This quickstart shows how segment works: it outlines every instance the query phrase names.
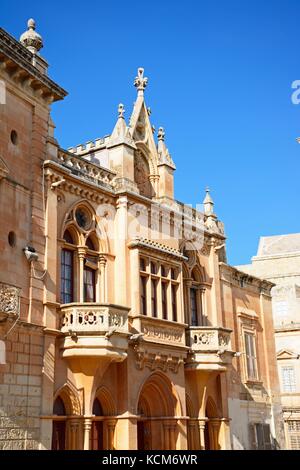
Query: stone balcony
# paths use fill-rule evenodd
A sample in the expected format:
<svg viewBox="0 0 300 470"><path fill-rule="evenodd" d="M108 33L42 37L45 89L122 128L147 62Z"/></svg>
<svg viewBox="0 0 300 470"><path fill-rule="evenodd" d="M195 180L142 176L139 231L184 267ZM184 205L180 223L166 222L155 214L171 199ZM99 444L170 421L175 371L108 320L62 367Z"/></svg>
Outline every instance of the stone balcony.
<svg viewBox="0 0 300 470"><path fill-rule="evenodd" d="M171 321L140 315L130 316L130 330L132 334L130 342L133 346L136 357L136 364L139 369L146 367L152 370L159 369L163 371L169 370L177 373L179 367L183 364L187 354L187 348L185 342L185 333L186 325Z"/></svg>
<svg viewBox="0 0 300 470"><path fill-rule="evenodd" d="M122 361L127 357L128 339L128 309L123 307L109 304L87 303L72 303L61 305L60 309L61 313L61 331L64 336L61 346L62 350L62 356L67 358L76 357L99 357L103 356L111 359L115 361Z"/></svg>
<svg viewBox="0 0 300 470"><path fill-rule="evenodd" d="M0 282L0 322L6 321L9 318L14 318L20 316L20 289L14 286L4 283Z"/></svg>
<svg viewBox="0 0 300 470"><path fill-rule="evenodd" d="M231 334L232 330L220 327L197 326L188 328L186 339L190 349L190 353L186 365L187 369L206 370L212 370L225 371L231 362L233 355L231 348Z"/></svg>

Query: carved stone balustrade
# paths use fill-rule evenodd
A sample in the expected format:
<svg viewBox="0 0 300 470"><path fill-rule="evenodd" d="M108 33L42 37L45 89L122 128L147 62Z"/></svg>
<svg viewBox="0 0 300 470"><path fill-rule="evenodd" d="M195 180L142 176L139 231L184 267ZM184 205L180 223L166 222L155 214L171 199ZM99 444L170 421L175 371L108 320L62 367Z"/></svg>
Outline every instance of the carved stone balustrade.
<svg viewBox="0 0 300 470"><path fill-rule="evenodd" d="M128 339L128 309L119 306L108 304L86 303L70 303L61 306L61 331L64 335L62 343L63 357L84 356L89 356L93 357L104 356L109 357L116 361L121 361L127 357Z"/></svg>
<svg viewBox="0 0 300 470"><path fill-rule="evenodd" d="M101 186L106 186L111 187L113 179L116 177L115 173L105 168L99 166L69 152L60 150L58 153L58 159L61 164L65 167L69 169L72 173L85 179Z"/></svg>
<svg viewBox="0 0 300 470"><path fill-rule="evenodd" d="M4 283L0 283L0 322L4 321L11 317L13 318L19 316L20 312L20 289L14 286Z"/></svg>
<svg viewBox="0 0 300 470"><path fill-rule="evenodd" d="M179 369L183 365L187 355L187 348L185 342L185 331L186 325L179 323L142 315L130 316L130 330L132 333L130 342L134 349L136 360L136 368L141 369L146 367L152 370L170 371L177 373Z"/></svg>
<svg viewBox="0 0 300 470"><path fill-rule="evenodd" d="M231 334L232 330L220 327L195 326L197 327L190 327L187 331L187 343L190 347L190 352L186 366L188 369L207 370L216 370L225 371L227 367L231 362L234 353L231 350Z"/></svg>

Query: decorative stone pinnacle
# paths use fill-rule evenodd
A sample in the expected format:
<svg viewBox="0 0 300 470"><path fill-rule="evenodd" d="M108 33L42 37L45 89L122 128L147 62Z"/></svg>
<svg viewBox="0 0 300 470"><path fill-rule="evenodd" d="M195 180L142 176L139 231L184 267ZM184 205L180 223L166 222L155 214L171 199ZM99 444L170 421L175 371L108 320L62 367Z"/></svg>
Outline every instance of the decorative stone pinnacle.
<svg viewBox="0 0 300 470"><path fill-rule="evenodd" d="M118 107L118 114L119 118L124 118L125 109L123 104L121 102Z"/></svg>
<svg viewBox="0 0 300 470"><path fill-rule="evenodd" d="M158 140L164 141L165 136L165 132L163 127L159 127L158 132Z"/></svg>
<svg viewBox="0 0 300 470"><path fill-rule="evenodd" d="M144 77L144 69L140 67L139 69L138 67L138 75L136 78L135 76L134 85L137 89L139 93L139 94L143 94L148 82L148 78L146 77Z"/></svg>
<svg viewBox="0 0 300 470"><path fill-rule="evenodd" d="M43 41L41 36L35 31L36 27L36 24L34 19L29 19L27 23L28 29L28 30L23 33L20 38L20 42L31 52L35 55L43 46Z"/></svg>
<svg viewBox="0 0 300 470"><path fill-rule="evenodd" d="M214 203L211 197L209 187L206 187L205 192L206 190L206 195L204 200L203 202L204 206L204 210L205 214L212 215L214 212Z"/></svg>
<svg viewBox="0 0 300 470"><path fill-rule="evenodd" d="M151 110L150 106L149 108L148 106L147 111L148 116L150 116L152 111Z"/></svg>

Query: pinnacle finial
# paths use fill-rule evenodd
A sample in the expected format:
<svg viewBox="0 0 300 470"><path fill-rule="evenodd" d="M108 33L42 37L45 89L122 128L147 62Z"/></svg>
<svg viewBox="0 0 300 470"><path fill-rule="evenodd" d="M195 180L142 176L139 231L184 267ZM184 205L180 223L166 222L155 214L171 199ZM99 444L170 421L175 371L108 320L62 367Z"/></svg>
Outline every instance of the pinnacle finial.
<svg viewBox="0 0 300 470"><path fill-rule="evenodd" d="M205 198L203 202L204 206L204 212L207 214L213 214L214 210L214 203L210 194L210 189L208 186L205 188L206 194Z"/></svg>
<svg viewBox="0 0 300 470"><path fill-rule="evenodd" d="M159 127L158 132L158 140L163 141L164 141L165 136L165 132L163 127Z"/></svg>
<svg viewBox="0 0 300 470"><path fill-rule="evenodd" d="M144 77L144 68L140 67L139 69L138 67L138 74L135 78L134 82L134 86L137 88L138 92L139 95L143 95L143 93L146 87L148 82L148 78L146 77Z"/></svg>
<svg viewBox="0 0 300 470"><path fill-rule="evenodd" d="M125 109L123 104L121 102L118 107L118 117L120 118L124 118Z"/></svg>
<svg viewBox="0 0 300 470"><path fill-rule="evenodd" d="M35 55L43 46L43 41L41 36L35 31L36 27L36 25L35 20L31 18L31 19L28 20L27 25L28 29L22 34L20 38L20 42L31 52Z"/></svg>

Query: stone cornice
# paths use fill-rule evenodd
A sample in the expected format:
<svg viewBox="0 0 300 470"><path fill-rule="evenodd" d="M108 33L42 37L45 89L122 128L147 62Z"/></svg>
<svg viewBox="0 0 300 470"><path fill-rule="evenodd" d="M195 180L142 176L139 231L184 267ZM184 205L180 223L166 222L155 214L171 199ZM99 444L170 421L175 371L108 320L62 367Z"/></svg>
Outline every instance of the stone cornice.
<svg viewBox="0 0 300 470"><path fill-rule="evenodd" d="M59 187L60 191L64 192L64 191L81 196L83 198L99 203L114 203L116 196L112 188L98 185L79 176L72 174L70 170L64 167L55 161L47 160L44 165L45 171L45 178L49 180L50 183L57 182L61 179L62 174L66 180ZM85 189L86 186L89 189Z"/></svg>
<svg viewBox="0 0 300 470"><path fill-rule="evenodd" d="M221 280L242 287L242 283L244 288L249 288L251 287L257 290L263 294L271 295L271 289L276 285L269 281L255 277L255 276L247 274L244 272L239 270L234 267L222 262L219 263L220 269Z"/></svg>
<svg viewBox="0 0 300 470"><path fill-rule="evenodd" d="M31 63L33 55L21 44L0 27L0 61L10 60L15 66L23 70L24 72L23 80L27 78L31 78L45 89L47 93L53 96L53 101L62 100L67 94L67 92L53 81L43 74ZM32 83L33 87L36 84Z"/></svg>
<svg viewBox="0 0 300 470"><path fill-rule="evenodd" d="M143 248L150 251L155 251L159 252L165 256L169 256L177 259L181 261L185 261L188 259L178 250L170 247L166 245L161 244L153 240L142 238L137 237L128 244L129 249L130 248Z"/></svg>

